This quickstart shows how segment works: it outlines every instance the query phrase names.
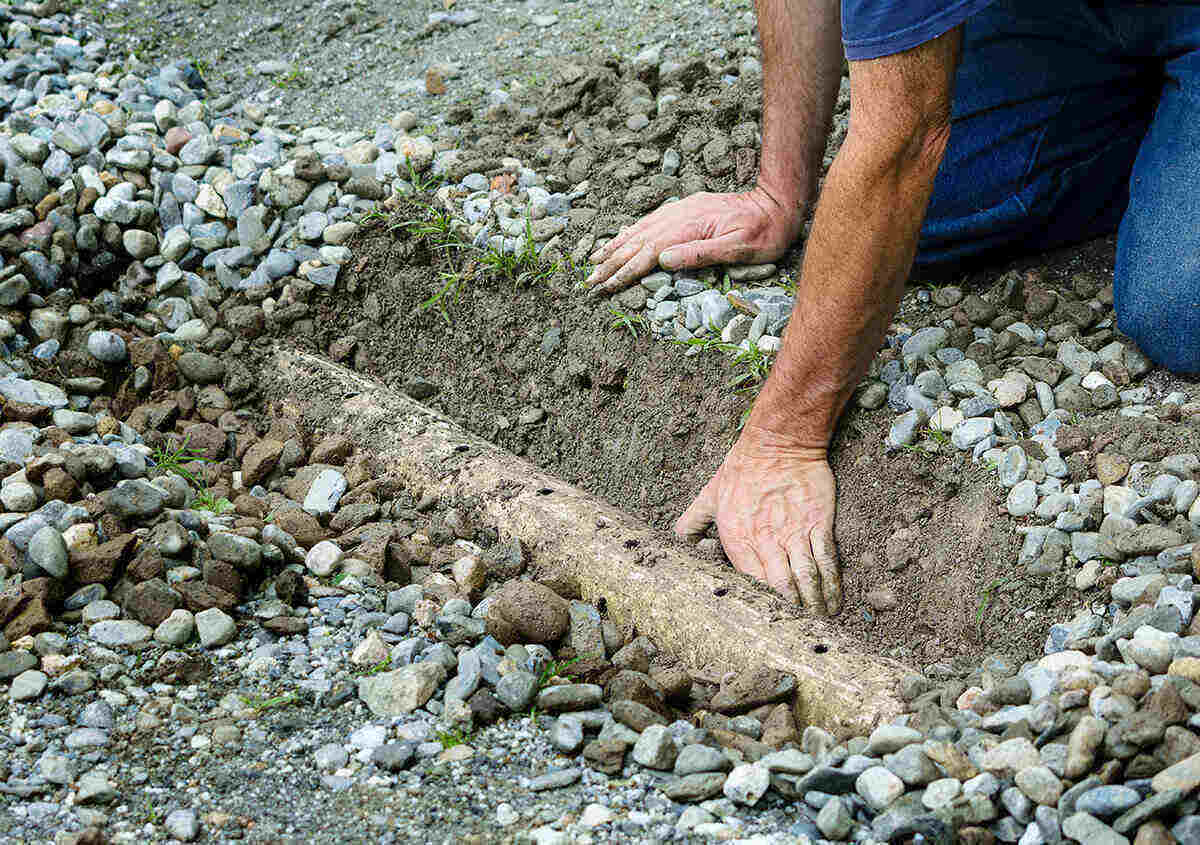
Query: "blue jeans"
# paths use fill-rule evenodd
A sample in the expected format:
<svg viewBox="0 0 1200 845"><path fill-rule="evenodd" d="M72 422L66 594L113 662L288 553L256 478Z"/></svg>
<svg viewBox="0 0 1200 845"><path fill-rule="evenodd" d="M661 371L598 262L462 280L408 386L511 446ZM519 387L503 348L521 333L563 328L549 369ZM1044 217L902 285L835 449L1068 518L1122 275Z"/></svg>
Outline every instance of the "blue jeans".
<svg viewBox="0 0 1200 845"><path fill-rule="evenodd" d="M1165 2L1148 6L1114 0L999 0L965 24L962 58L956 81L949 148L937 179L918 248L917 271L953 268L999 252L1038 252L1119 230L1114 282L1117 324L1154 362L1179 373L1200 373L1200 6Z"/></svg>

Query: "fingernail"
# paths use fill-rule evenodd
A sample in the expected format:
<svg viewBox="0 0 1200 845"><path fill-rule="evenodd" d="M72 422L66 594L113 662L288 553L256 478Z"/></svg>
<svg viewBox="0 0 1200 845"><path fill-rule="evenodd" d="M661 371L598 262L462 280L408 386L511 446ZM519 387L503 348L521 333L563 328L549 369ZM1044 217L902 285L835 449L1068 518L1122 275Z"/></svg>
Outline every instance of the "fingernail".
<svg viewBox="0 0 1200 845"><path fill-rule="evenodd" d="M677 255L674 251L668 250L660 254L659 259L660 265L666 269L673 269L676 261Z"/></svg>
<svg viewBox="0 0 1200 845"><path fill-rule="evenodd" d="M596 280L599 273L599 270L594 270L584 281L584 285L590 287Z"/></svg>
<svg viewBox="0 0 1200 845"><path fill-rule="evenodd" d="M589 263L598 263L601 255L601 250L596 250L589 255L588 259Z"/></svg>

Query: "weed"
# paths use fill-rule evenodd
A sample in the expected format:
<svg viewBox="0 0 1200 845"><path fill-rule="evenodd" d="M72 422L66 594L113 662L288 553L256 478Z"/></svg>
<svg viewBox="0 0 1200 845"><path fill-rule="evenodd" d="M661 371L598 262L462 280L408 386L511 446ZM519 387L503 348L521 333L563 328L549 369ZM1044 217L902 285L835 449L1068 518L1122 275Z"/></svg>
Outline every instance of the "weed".
<svg viewBox="0 0 1200 845"><path fill-rule="evenodd" d="M543 669L540 675L538 683L539 692L551 678L561 675L571 680L573 676L565 671L578 662L581 658L577 657L569 660L563 661L554 660L547 664Z"/></svg>
<svg viewBox="0 0 1200 845"><path fill-rule="evenodd" d="M468 742L470 738L469 734L465 734L461 729L453 729L455 730L441 731L436 734L436 739L442 744L444 751L457 746L464 745Z"/></svg>
<svg viewBox="0 0 1200 845"><path fill-rule="evenodd" d="M942 431L930 427L925 429L922 433L929 439L942 446L951 446L951 441L949 435Z"/></svg>
<svg viewBox="0 0 1200 845"><path fill-rule="evenodd" d="M610 329L618 329L623 328L629 331L632 338L636 339L640 330L648 331L648 324L646 318L642 315L631 315L609 306L609 312L614 315L614 319L610 322Z"/></svg>
<svg viewBox="0 0 1200 845"><path fill-rule="evenodd" d="M193 510L202 510L209 511L219 516L233 510L234 506L230 500L224 497L215 497L206 485L202 489L198 490L194 498L192 506Z"/></svg>
<svg viewBox="0 0 1200 845"><path fill-rule="evenodd" d="M359 220L360 225L366 226L386 222L390 216L376 204L374 208L370 211L365 213Z"/></svg>
<svg viewBox="0 0 1200 845"><path fill-rule="evenodd" d="M572 675L566 671L581 659L578 657L565 661L552 660L543 669L539 676L536 688L538 694L555 675L561 675L572 680ZM530 709L529 716L536 727L537 709L536 704Z"/></svg>
<svg viewBox="0 0 1200 845"><path fill-rule="evenodd" d="M443 272L439 274L443 281L442 286L430 297L418 305L418 310L423 312L435 307L447 325L452 324L448 306L458 304L461 296L463 277L458 273Z"/></svg>
<svg viewBox="0 0 1200 845"><path fill-rule="evenodd" d="M405 161L408 177L408 182L412 185L413 189L416 193L428 193L437 188L441 183L442 177L431 174L427 181L421 176L413 165L411 159L406 157Z"/></svg>
<svg viewBox="0 0 1200 845"><path fill-rule="evenodd" d="M162 821L162 814L160 809L154 805L152 798L148 797L144 799L143 810L143 816L144 822L157 826Z"/></svg>
<svg viewBox="0 0 1200 845"><path fill-rule="evenodd" d="M392 663L392 659L390 655L375 665L357 670L351 673L352 677L369 677L389 670Z"/></svg>
<svg viewBox="0 0 1200 845"><path fill-rule="evenodd" d="M262 712L274 709L282 708L290 705L299 703L300 697L296 692L291 692L285 694L269 698L264 698L257 696L242 696L242 701L257 712Z"/></svg>
<svg viewBox="0 0 1200 845"><path fill-rule="evenodd" d="M202 79L207 79L212 71L212 68L208 61L202 58L193 57L190 62Z"/></svg>
<svg viewBox="0 0 1200 845"><path fill-rule="evenodd" d="M192 505L193 509L210 511L219 516L234 509L232 502L226 498L214 496L205 479L194 474L185 464L194 463L208 464L213 462L197 450L189 447L190 435L177 444L173 439L168 441L168 445L157 447L151 455L151 461L161 472L178 474L196 490Z"/></svg>
<svg viewBox="0 0 1200 845"><path fill-rule="evenodd" d="M755 388L767 378L770 372L771 362L766 354L759 350L755 344L751 344L745 350L738 346L733 346L737 351L733 363L736 374L728 385L738 392Z"/></svg>
<svg viewBox="0 0 1200 845"><path fill-rule="evenodd" d="M794 298L796 294L796 283L794 277L790 275L781 275L780 277L779 284L789 296Z"/></svg>
<svg viewBox="0 0 1200 845"><path fill-rule="evenodd" d="M732 365L735 372L734 378L727 384L737 392L741 392L753 389L766 380L770 372L772 361L771 357L759 349L756 344L750 344L746 347L722 341L717 335L712 334L675 342L686 346L698 348L703 352L714 350L723 352L733 357Z"/></svg>
<svg viewBox="0 0 1200 845"><path fill-rule="evenodd" d="M208 459L198 450L189 447L190 435L184 437L182 441L169 440L166 446L157 447L152 451L151 460L155 466L165 473L173 473L179 475L195 487L201 487L201 482L183 464L195 462L207 463Z"/></svg>
<svg viewBox="0 0 1200 845"><path fill-rule="evenodd" d="M493 271L518 288L533 286L535 283L547 281L556 269L554 267L540 268L536 242L533 238L531 217L526 216L523 242L519 249L510 253L490 247L481 260L481 264L486 268Z"/></svg>
<svg viewBox="0 0 1200 845"><path fill-rule="evenodd" d="M301 70L298 64L293 64L292 68L288 71L278 75L272 80L272 84L281 89L305 87L307 80L307 76L305 72Z"/></svg>
<svg viewBox="0 0 1200 845"><path fill-rule="evenodd" d="M1015 578L997 578L984 588L981 594L976 616L976 625L981 629L984 616L999 590L1006 585L1016 580Z"/></svg>

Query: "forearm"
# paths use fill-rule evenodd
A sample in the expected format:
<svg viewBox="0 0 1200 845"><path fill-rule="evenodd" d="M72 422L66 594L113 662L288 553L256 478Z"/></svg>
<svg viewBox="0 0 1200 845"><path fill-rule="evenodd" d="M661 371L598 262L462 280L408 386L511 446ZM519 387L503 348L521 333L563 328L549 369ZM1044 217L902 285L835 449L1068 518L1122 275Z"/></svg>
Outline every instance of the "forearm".
<svg viewBox="0 0 1200 845"><path fill-rule="evenodd" d="M747 428L795 447L826 449L840 413L865 372L898 305L915 253L920 230L948 139L953 84L962 32L957 28L910 51L851 65L851 112L849 132L825 182L806 249L793 312L781 353L748 421Z"/></svg>
<svg viewBox="0 0 1200 845"><path fill-rule="evenodd" d="M763 56L763 142L759 185L782 205L797 210L797 230L801 221L799 211L813 200L841 77L840 0L756 0Z"/></svg>

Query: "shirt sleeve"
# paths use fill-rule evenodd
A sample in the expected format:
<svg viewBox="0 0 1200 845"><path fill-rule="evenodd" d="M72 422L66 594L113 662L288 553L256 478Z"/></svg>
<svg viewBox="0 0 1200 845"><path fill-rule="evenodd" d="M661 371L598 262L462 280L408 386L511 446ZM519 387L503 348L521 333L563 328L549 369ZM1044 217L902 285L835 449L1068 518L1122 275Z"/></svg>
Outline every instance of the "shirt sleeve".
<svg viewBox="0 0 1200 845"><path fill-rule="evenodd" d="M852 61L876 58L910 49L944 34L993 2L995 0L841 0L843 42L847 59Z"/></svg>

